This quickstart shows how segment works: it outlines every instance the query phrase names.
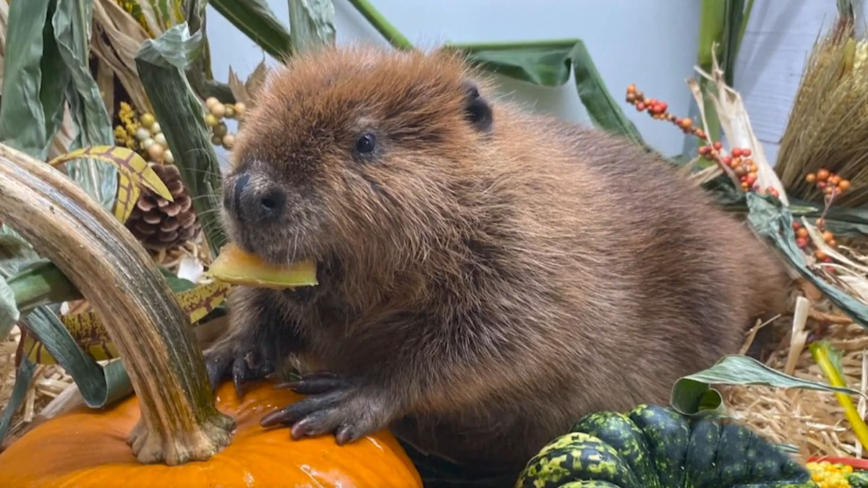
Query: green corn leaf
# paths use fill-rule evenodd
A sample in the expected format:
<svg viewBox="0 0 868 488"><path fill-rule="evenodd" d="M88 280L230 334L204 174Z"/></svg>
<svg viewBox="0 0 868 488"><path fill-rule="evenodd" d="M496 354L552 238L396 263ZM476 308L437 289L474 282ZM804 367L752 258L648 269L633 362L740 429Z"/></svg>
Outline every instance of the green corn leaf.
<svg viewBox="0 0 868 488"><path fill-rule="evenodd" d="M13 290L6 281L0 276L0 337L3 341L9 334L14 326L19 320L21 315L15 300L15 294Z"/></svg>
<svg viewBox="0 0 868 488"><path fill-rule="evenodd" d="M210 0L209 4L238 29L270 55L278 59L282 59L290 54L291 48L291 38L289 30L274 14L265 0Z"/></svg>
<svg viewBox="0 0 868 488"><path fill-rule="evenodd" d="M192 7L189 0L111 0L116 1L140 24L150 37L155 37L170 28L185 21L184 15L189 12Z"/></svg>
<svg viewBox="0 0 868 488"><path fill-rule="evenodd" d="M747 24L750 12L753 4L753 0L726 0L725 25L722 42L723 46L722 56L719 60L724 71L724 80L728 86L733 86L734 82L734 77L735 65L743 34Z"/></svg>
<svg viewBox="0 0 868 488"><path fill-rule="evenodd" d="M215 81L212 72L211 55L207 32L205 28L207 0L183 0L186 21L191 32L201 32L203 37L201 53L193 59L186 70L188 81L196 94L203 99L213 96L226 103L233 103L231 91L227 85ZM178 24L185 20L181 19Z"/></svg>
<svg viewBox="0 0 868 488"><path fill-rule="evenodd" d="M791 198L787 210L794 219L806 218L811 222L823 216L826 223L826 228L836 235L849 237L868 236L868 208L832 206L824 213L824 207L820 204ZM734 187L729 177L723 175L702 185L708 191L713 200L725 210L738 213L748 213L746 194L742 191Z"/></svg>
<svg viewBox="0 0 868 488"><path fill-rule="evenodd" d="M0 234L0 340L5 340L13 327L18 321L21 315L14 290L7 280L16 275L23 269L38 261L39 257L35 252L24 240L17 236L6 234Z"/></svg>
<svg viewBox="0 0 868 488"><path fill-rule="evenodd" d="M697 62L698 67L707 73L711 72L714 57L716 56L724 73L724 78L728 86L733 86L736 61L753 6L754 0L701 0L700 23ZM705 99L704 108L708 125L708 134L712 141L718 141L720 137L720 125L714 105L709 97L716 94L716 88L712 82L703 78L698 80L702 92ZM699 142L693 138L688 138L685 150L694 155ZM695 100L691 105L691 112L696 111Z"/></svg>
<svg viewBox="0 0 868 488"><path fill-rule="evenodd" d="M9 278L34 263L40 260L39 256L27 242L17 235L9 234L0 234L0 277Z"/></svg>
<svg viewBox="0 0 868 488"><path fill-rule="evenodd" d="M47 260L40 260L7 279L7 283L14 295L15 303L23 314L38 306L46 305L81 299L82 295L72 282L51 262Z"/></svg>
<svg viewBox="0 0 868 488"><path fill-rule="evenodd" d="M70 76L53 40L53 32L50 21L55 3L51 0L29 0L20 2L14 2L10 5L5 50L3 76L3 88L5 95L0 110L0 141L43 161L47 156L50 142L62 119L64 94ZM42 75L51 72L51 77Z"/></svg>
<svg viewBox="0 0 868 488"><path fill-rule="evenodd" d="M113 361L103 368L84 353L55 313L48 307L38 307L24 318L26 333L32 334L70 375L78 386L87 405L93 408L103 407L123 398L132 392L131 384L121 361ZM25 357L28 351L24 351Z"/></svg>
<svg viewBox="0 0 868 488"><path fill-rule="evenodd" d="M758 361L744 355L727 355L709 369L679 379L673 387L671 395L671 405L678 412L689 416L706 415L717 415L722 413L722 399L719 392L713 389L709 385L759 385L783 388L797 388L828 392L835 392L856 395L862 395L856 389L833 387L827 384L798 379L768 367Z"/></svg>
<svg viewBox="0 0 868 488"><path fill-rule="evenodd" d="M805 217L809 220L815 220L821 217L826 221L826 229L838 236L868 236L868 208L854 208L838 206L831 206L823 217L824 210L822 205L815 203L791 199L788 209L789 213L795 218Z"/></svg>
<svg viewBox="0 0 868 488"><path fill-rule="evenodd" d="M24 402L31 381L35 375L36 363L30 361L25 358L18 367L12 393L0 416L0 441L1 443L8 433L11 423L12 417Z"/></svg>
<svg viewBox="0 0 868 488"><path fill-rule="evenodd" d="M795 241L795 235L792 227L793 217L777 200L773 202L766 197L762 197L754 193L748 193L746 197L749 211L748 216L749 222L756 232L773 243L790 265L815 286L835 305L863 327L868 327L868 306L864 303L853 298L836 287L831 285L808 268L803 252L799 249Z"/></svg>
<svg viewBox="0 0 868 488"><path fill-rule="evenodd" d="M378 11L371 4L368 0L349 0L349 3L395 48L401 50L408 50L413 49L412 43L404 36Z"/></svg>
<svg viewBox="0 0 868 488"><path fill-rule="evenodd" d="M610 94L583 42L577 38L568 40L508 43L502 44L449 44L450 47L463 51L471 61L490 72L537 85L553 87L563 85L570 79L571 70L574 75L578 94L592 121L596 126L609 132L623 136L640 145L644 145L642 138L635 126L626 116L615 99Z"/></svg>
<svg viewBox="0 0 868 488"><path fill-rule="evenodd" d="M111 122L97 84L91 75L89 67L89 47L93 4L93 0L57 0L57 9L52 18L56 43L72 82L66 89L66 94L73 120L79 130L73 148L112 145L114 140ZM69 163L66 168L70 176L90 195L107 208L113 208L118 181L116 168L101 161L89 159Z"/></svg>
<svg viewBox="0 0 868 488"><path fill-rule="evenodd" d="M837 6L839 14L843 17L851 21L855 20L855 9L852 0L837 0Z"/></svg>
<svg viewBox="0 0 868 488"><path fill-rule="evenodd" d="M178 19L172 26L182 23L185 19L191 31L195 32L201 30L205 23L205 14L208 1L206 0L181 0L182 5L183 17Z"/></svg>
<svg viewBox="0 0 868 488"><path fill-rule="evenodd" d="M50 144L62 121L64 107L67 102L74 121L79 129L76 144L111 143L113 139L110 122L97 86L90 74L88 66L88 53L92 0L36 0L23 2L14 2L10 5L3 83L6 96L0 110L0 141L39 159L47 158ZM83 161L67 167L71 177L93 197L108 208L113 205L117 180L115 168L94 161Z"/></svg>
<svg viewBox="0 0 868 488"><path fill-rule="evenodd" d="M331 0L288 0L289 4L291 45L293 53L299 53L322 46L335 44L334 8Z"/></svg>
<svg viewBox="0 0 868 488"><path fill-rule="evenodd" d="M227 241L219 220L221 175L219 161L205 127L203 107L201 102L192 91L184 73L189 65L201 54L204 45L201 31L191 35L185 23L170 29L156 39L145 41L135 58L140 78L171 150L175 157L184 184L193 199L194 208L202 223L202 227L212 253L216 253Z"/></svg>
<svg viewBox="0 0 868 488"><path fill-rule="evenodd" d="M159 265L158 269L166 280L171 290L176 294L182 292L194 289L197 285L191 281L180 277L168 269Z"/></svg>
<svg viewBox="0 0 868 488"><path fill-rule="evenodd" d="M121 361L114 361L103 367L84 354L52 309L46 306L40 306L23 318L24 325L23 334L32 334L42 344L73 378L88 406L95 408L108 406L132 393L131 383ZM0 443L8 433L12 415L22 404L37 364L27 357L27 351L19 350L18 360L19 364L12 396L0 417Z"/></svg>

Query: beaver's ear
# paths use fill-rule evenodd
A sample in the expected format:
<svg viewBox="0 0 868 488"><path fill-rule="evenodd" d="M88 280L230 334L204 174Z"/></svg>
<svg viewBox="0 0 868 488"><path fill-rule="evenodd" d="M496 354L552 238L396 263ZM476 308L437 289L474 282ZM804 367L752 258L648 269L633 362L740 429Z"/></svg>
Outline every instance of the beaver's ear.
<svg viewBox="0 0 868 488"><path fill-rule="evenodd" d="M491 128L493 124L493 114L490 106L486 100L482 97L476 85L469 81L464 83L462 87L464 91L465 97L464 111L466 119L478 130L482 132L488 132Z"/></svg>

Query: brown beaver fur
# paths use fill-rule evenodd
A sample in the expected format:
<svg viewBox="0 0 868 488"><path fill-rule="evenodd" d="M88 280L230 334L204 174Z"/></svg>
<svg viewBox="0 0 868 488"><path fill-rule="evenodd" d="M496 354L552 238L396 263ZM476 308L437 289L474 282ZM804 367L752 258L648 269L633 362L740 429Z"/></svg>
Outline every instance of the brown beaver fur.
<svg viewBox="0 0 868 488"><path fill-rule="evenodd" d="M676 176L667 165L621 139L525 111L492 98L488 84L456 56L445 52L400 52L354 46L297 57L270 79L238 138L224 186L225 224L232 241L276 264L314 258L319 264L319 286L288 292L240 287L231 295L231 329L206 355L213 382L231 372L239 386L296 356L308 367L323 369L289 385L309 397L263 419L263 425L290 424L293 437L334 433L341 443L387 427L413 445L460 462L517 471L549 440L567 431L582 414L603 409L625 410L641 402L666 404L674 381L738 350L746 327L756 317L780 312L785 305L785 275L774 256L747 228L712 206L698 188Z"/></svg>

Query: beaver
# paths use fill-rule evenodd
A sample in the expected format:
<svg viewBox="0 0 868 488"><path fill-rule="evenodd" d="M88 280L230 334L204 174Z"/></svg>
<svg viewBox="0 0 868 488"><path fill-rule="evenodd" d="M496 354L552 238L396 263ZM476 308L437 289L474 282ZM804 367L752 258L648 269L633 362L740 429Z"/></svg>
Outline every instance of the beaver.
<svg viewBox="0 0 868 488"><path fill-rule="evenodd" d="M519 471L538 450L589 411L629 409L640 403L668 404L671 386L680 377L709 367L727 353L736 353L752 319L783 312L787 275L770 249L659 158L620 137L528 111L493 94L493 83L460 55L446 48L404 52L359 45L327 48L295 57L270 77L239 134L223 184L224 225L232 242L274 264L316 260L318 286L287 291L237 287L229 297L230 328L205 354L212 383L232 376L240 395L243 383L299 365L306 372L286 385L306 398L262 418L262 426L290 426L292 438L333 434L341 445L387 427L409 445L460 463Z"/></svg>

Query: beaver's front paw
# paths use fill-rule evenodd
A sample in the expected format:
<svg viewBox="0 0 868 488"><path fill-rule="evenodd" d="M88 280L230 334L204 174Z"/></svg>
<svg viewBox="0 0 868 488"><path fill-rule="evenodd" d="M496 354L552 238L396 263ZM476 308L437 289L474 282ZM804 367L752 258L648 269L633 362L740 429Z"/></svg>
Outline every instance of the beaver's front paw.
<svg viewBox="0 0 868 488"><path fill-rule="evenodd" d="M263 348L250 348L240 352L228 349L220 349L210 350L205 352L206 367L212 389L215 390L221 381L231 375L238 397L243 396L243 385L248 382L265 378L274 371L274 365Z"/></svg>
<svg viewBox="0 0 868 488"><path fill-rule="evenodd" d="M311 437L334 432L338 445L354 441L366 435L372 434L388 426L392 416L387 396L381 391L371 387L362 386L357 382L330 372L316 372L304 375L301 379L281 386L309 396L293 404L265 416L261 421L263 428L278 425L290 425L292 438L297 439L307 436Z"/></svg>

